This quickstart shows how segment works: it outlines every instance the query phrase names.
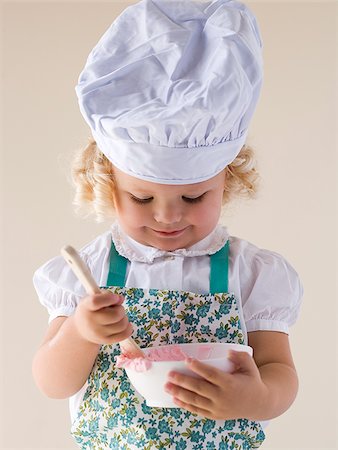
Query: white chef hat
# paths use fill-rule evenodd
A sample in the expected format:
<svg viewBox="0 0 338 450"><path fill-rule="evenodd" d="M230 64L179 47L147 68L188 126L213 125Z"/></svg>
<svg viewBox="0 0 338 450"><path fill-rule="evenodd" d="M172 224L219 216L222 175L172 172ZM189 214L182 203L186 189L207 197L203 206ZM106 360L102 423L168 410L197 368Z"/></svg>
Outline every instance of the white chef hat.
<svg viewBox="0 0 338 450"><path fill-rule="evenodd" d="M257 21L246 5L234 0L142 0L125 9L104 34L89 55L76 87L81 112L89 126L99 148L116 167L132 176L149 181L167 184L188 184L203 181L216 175L235 159L246 140L248 127L258 100L263 78L262 43Z"/></svg>

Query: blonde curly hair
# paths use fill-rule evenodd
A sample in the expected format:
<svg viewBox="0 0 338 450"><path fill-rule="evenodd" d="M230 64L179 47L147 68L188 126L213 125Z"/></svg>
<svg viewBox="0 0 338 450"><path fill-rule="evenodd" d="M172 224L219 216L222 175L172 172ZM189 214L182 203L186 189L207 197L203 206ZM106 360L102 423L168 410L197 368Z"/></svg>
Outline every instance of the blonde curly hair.
<svg viewBox="0 0 338 450"><path fill-rule="evenodd" d="M107 219L115 218L114 195L115 190L114 173L113 165L99 149L94 139L90 136L88 145L75 151L72 162L71 175L72 181L75 187L75 193L73 201L76 214L86 217L95 213L95 219L98 223L103 222ZM250 146L244 145L235 160L225 168L225 183L223 197L223 206L227 204L238 197L247 198L255 198L258 190L259 175L256 169L256 163L253 150Z"/></svg>

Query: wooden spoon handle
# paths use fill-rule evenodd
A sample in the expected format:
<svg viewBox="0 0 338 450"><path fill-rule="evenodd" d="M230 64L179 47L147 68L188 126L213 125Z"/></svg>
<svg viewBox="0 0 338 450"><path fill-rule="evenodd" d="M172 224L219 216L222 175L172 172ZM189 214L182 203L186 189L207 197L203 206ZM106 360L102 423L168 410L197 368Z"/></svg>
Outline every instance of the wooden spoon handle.
<svg viewBox="0 0 338 450"><path fill-rule="evenodd" d="M61 248L61 254L69 265L81 283L82 283L88 294L93 294L102 293L102 291L97 284L91 274L89 269L80 256L76 250L72 246L68 245ZM133 339L130 337L126 339L119 342L121 349L127 356L131 358L140 357L144 357L144 354L141 349Z"/></svg>

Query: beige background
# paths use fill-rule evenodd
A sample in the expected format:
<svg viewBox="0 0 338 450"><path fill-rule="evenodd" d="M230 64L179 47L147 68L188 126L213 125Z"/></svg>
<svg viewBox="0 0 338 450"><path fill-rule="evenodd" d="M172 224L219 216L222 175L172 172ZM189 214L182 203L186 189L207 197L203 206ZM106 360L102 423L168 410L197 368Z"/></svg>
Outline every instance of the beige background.
<svg viewBox="0 0 338 450"><path fill-rule="evenodd" d="M2 193L2 290L1 321L2 341L0 449L77 449L69 434L68 401L48 400L36 389L31 376L31 359L47 327L47 313L39 303L31 282L34 269L58 253L62 245L69 243L79 248L107 228L109 223L98 225L92 220L80 220L71 212L72 189L68 181L68 163L70 152L85 143L89 132L78 109L74 87L90 50L127 2L8 2L1 3L2 57ZM241 202L227 210L224 219L231 233L284 255L297 270L304 284L305 292L301 316L291 332L291 341L300 379L299 395L292 408L268 427L264 449L274 450L337 449L337 323L336 205L337 99L337 28L338 6L337 2L248 2L259 21L264 41L265 81L259 105L250 130L249 142L256 148L263 184L257 201Z"/></svg>

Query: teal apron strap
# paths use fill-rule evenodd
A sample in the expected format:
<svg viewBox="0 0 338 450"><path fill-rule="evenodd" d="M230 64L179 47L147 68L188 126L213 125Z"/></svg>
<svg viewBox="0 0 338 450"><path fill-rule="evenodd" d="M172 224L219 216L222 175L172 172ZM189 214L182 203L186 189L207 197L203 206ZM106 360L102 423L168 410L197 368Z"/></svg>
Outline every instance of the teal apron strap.
<svg viewBox="0 0 338 450"><path fill-rule="evenodd" d="M107 286L112 286L125 287L126 270L127 266L128 260L122 256L117 252L112 240L111 244L110 257L110 261L109 272L107 280Z"/></svg>
<svg viewBox="0 0 338 450"><path fill-rule="evenodd" d="M229 252L229 248L230 244L228 239L226 244L216 253L210 256L210 294L221 293L228 293L228 268L229 264L228 262Z"/></svg>
<svg viewBox="0 0 338 450"><path fill-rule="evenodd" d="M210 293L212 294L219 293L228 293L228 267L229 245L229 239L226 244L217 252L210 256ZM124 287L125 285L126 271L128 260L118 253L112 241L111 246L109 271L107 281L107 286L115 286Z"/></svg>

